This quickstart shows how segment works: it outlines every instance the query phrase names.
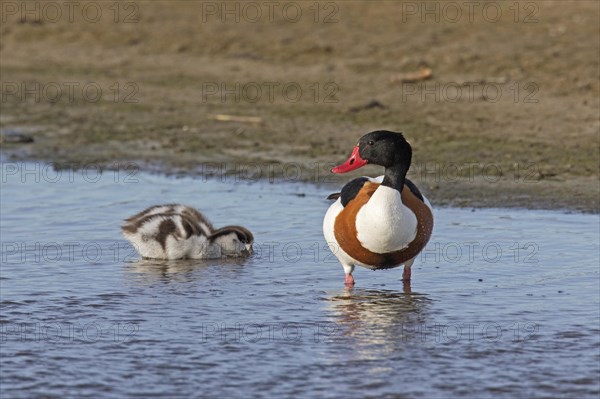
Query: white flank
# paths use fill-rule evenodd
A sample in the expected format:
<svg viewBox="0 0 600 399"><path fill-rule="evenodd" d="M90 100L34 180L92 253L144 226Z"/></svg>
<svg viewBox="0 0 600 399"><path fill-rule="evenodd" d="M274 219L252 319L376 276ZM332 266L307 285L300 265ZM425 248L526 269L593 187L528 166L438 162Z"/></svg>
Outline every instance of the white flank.
<svg viewBox="0 0 600 399"><path fill-rule="evenodd" d="M336 218L344 208L341 203L341 197L332 204L326 213L323 224L323 230L325 239L331 251L337 258L343 266L346 273L350 273L354 270L354 265L361 265L367 267L369 267L359 262L346 253L339 245L335 237L334 228Z"/></svg>

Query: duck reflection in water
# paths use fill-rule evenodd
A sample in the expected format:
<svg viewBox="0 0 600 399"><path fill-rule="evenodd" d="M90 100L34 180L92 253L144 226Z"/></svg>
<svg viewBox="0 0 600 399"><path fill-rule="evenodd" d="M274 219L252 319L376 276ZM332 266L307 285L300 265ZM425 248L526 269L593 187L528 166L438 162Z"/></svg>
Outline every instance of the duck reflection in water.
<svg viewBox="0 0 600 399"><path fill-rule="evenodd" d="M431 301L426 295L412 292L409 284L405 284L403 291L358 289L344 290L330 297L330 306L337 337L352 340L349 344L361 358L369 358L392 352L402 348L410 341L422 338L422 328L426 325L427 317L427 310Z"/></svg>

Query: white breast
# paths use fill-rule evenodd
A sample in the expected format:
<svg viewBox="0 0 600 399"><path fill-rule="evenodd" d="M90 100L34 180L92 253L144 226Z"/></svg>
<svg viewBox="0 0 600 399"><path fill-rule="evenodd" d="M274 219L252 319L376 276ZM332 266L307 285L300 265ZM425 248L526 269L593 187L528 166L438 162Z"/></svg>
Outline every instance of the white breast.
<svg viewBox="0 0 600 399"><path fill-rule="evenodd" d="M359 211L356 218L356 223L359 240L365 248L377 253L384 253L399 250L406 247L416 237L417 221L414 213L402 203L400 191L384 186L380 186L365 205Z"/></svg>

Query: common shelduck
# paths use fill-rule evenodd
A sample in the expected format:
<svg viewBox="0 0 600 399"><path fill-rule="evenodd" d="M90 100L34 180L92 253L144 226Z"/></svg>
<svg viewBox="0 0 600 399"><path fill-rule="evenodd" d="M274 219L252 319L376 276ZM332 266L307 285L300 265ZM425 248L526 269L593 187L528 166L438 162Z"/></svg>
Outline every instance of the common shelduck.
<svg viewBox="0 0 600 399"><path fill-rule="evenodd" d="M346 162L332 169L333 173L346 173L368 164L379 165L385 167L385 174L377 178L359 177L347 183L340 193L330 195L328 199L338 199L330 207L325 216L323 225L324 235L331 250L341 263L346 275L345 282L347 286L354 286L354 279L352 275L356 265L375 270L393 268L404 265L403 280L410 283L411 267L416 257L429 241L433 228L433 215L430 203L406 176L411 163L412 149L402 134L388 131L375 131L362 136Z"/></svg>
<svg viewBox="0 0 600 399"><path fill-rule="evenodd" d="M170 259L180 259L184 258L197 259L210 259L224 257L235 257L247 255L252 252L253 236L249 230L240 226L227 226L216 230L212 225L199 211L191 207L178 204L155 205L125 220L122 229L123 234L132 244L142 257L147 258Z"/></svg>

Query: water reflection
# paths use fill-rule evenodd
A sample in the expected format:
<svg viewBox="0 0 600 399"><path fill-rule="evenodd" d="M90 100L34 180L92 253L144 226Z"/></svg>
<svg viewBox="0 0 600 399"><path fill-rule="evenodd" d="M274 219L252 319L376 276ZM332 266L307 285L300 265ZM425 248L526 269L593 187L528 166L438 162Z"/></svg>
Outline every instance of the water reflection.
<svg viewBox="0 0 600 399"><path fill-rule="evenodd" d="M421 335L421 328L427 324L427 309L432 301L426 295L412 292L407 284L402 291L388 290L352 289L340 291L330 297L330 306L334 321L339 330L337 334L351 340L350 344L354 349L355 355L360 359L375 359L401 349L414 339L418 339Z"/></svg>
<svg viewBox="0 0 600 399"><path fill-rule="evenodd" d="M128 279L136 283L146 285L160 282L164 283L185 282L208 278L229 278L234 277L240 274L249 258L223 258L225 259L207 260L197 260L193 259L175 260L142 259L130 262L124 263L124 270Z"/></svg>

